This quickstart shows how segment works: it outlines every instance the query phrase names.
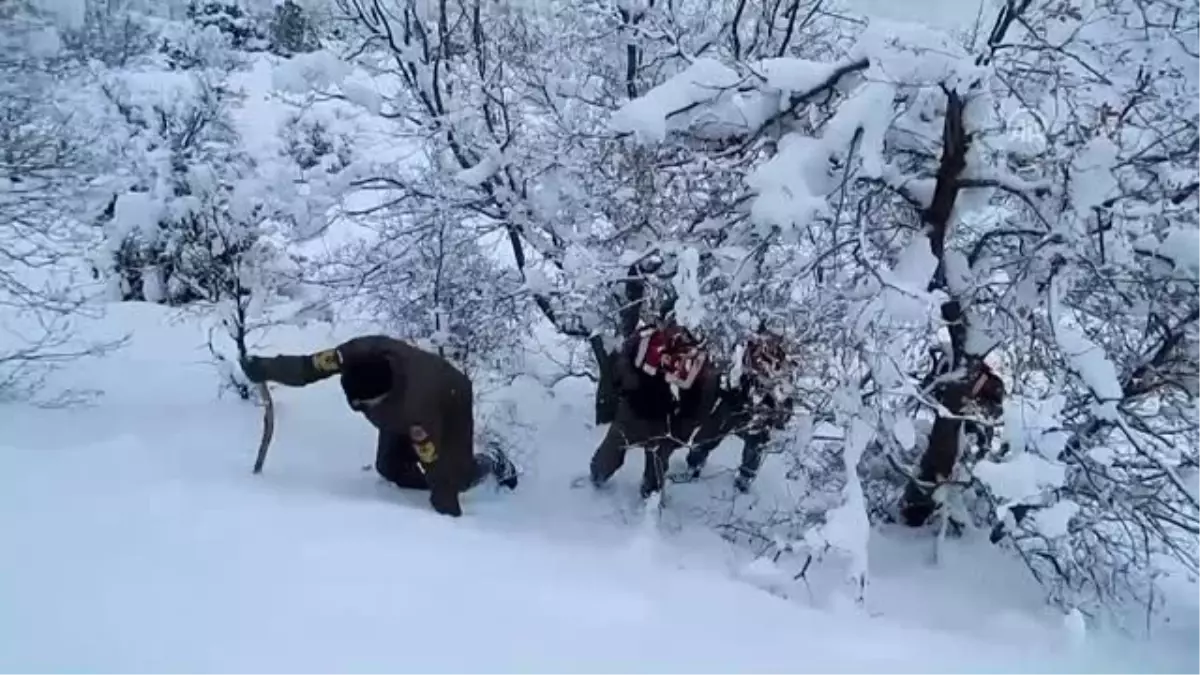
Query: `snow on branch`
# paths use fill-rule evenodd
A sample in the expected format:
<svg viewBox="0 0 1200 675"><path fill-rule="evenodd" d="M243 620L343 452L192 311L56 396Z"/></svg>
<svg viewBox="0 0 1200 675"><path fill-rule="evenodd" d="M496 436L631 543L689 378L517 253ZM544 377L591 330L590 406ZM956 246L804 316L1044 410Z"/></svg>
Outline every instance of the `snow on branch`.
<svg viewBox="0 0 1200 675"><path fill-rule="evenodd" d="M741 65L748 73L742 76L736 69L709 58L698 59L684 71L619 108L610 119L610 127L621 136L631 135L643 142L663 142L669 132L686 131L706 139L751 137L770 122L821 94L830 91L847 75L867 69L867 58L857 58L829 64L798 58L778 57Z"/></svg>

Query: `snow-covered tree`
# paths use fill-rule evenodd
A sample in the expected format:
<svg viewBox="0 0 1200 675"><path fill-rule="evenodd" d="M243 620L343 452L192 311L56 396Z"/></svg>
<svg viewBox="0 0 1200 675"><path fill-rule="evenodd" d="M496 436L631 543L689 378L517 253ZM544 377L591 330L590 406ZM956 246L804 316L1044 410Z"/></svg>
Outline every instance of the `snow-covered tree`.
<svg viewBox="0 0 1200 675"><path fill-rule="evenodd" d="M1018 549L1058 602L1093 610L1097 601L1124 599L1162 569L1155 559L1167 554L1186 571L1195 571L1195 286L1192 250L1195 236L1195 56L1186 48L1195 30L1194 15L1156 2L1095 5L1085 17L1055 2L1033 12L1028 1L1006 5L986 43L969 50L928 29L874 22L833 59L760 58L693 59L686 69L623 108L614 119L617 130L653 142L658 155L688 146L692 167L741 161L745 182L734 209L716 217L723 248L701 251L689 305L734 318L748 304L721 281L720 255L748 243L765 264L746 276L793 302L766 301L796 324L806 312L840 319L806 355L803 390L837 392L805 396L809 411L844 428L845 503L881 516L903 487L899 516L912 524L1020 521ZM852 553L864 553L865 522L838 507L822 528ZM1047 123L1041 148L1017 148L1031 128L1012 129L1014 111ZM1121 48L1136 33L1162 48ZM1026 426L1045 429L1041 445L1027 441ZM1101 446L1104 463L1086 453ZM1013 487L1013 474L1034 479ZM712 330L722 320L699 318ZM1090 509L1071 501L1076 490Z"/></svg>
<svg viewBox="0 0 1200 675"><path fill-rule="evenodd" d="M342 299L341 304L373 318L385 331L404 336L452 361L474 377L520 370L512 360L521 350L530 315L522 300L522 283L515 270L489 257L474 227L454 221L453 214L429 214L401 225L383 221L376 240L354 242L323 263L316 279Z"/></svg>
<svg viewBox="0 0 1200 675"><path fill-rule="evenodd" d="M303 6L291 0L286 0L276 5L268 28L269 34L269 50L277 55L285 56L314 51L321 47L319 35L313 19Z"/></svg>
<svg viewBox="0 0 1200 675"><path fill-rule="evenodd" d="M83 0L84 10L81 24L63 31L63 45L80 58L87 60L93 59L110 68L119 68L130 65L131 61L154 50L158 36L154 24L154 17L140 10L141 3L136 0Z"/></svg>
<svg viewBox="0 0 1200 675"><path fill-rule="evenodd" d="M399 91L365 95L358 83L333 94L365 104L396 125L397 135L419 141L424 151L418 162L375 172L367 184L388 190L397 207L434 202L503 235L510 245L510 258L527 282L528 298L562 334L586 339L599 365L606 364L611 339L619 333L627 282L644 285L659 306L676 295L673 269L690 275L697 241L705 254L722 235L710 226L731 210L744 162L713 159L701 170L687 160L686 148L652 153L609 127L609 119L621 104L669 76L706 51L727 49L727 24L712 20L714 14L739 17L747 46L732 38L738 49L778 52L805 39L814 46L825 43L808 27L797 2L745 4L679 3L494 3L467 1L436 3L413 0L344 0L338 4L359 30L349 47L354 65L400 85ZM638 261L652 261L661 274L626 276Z"/></svg>
<svg viewBox="0 0 1200 675"><path fill-rule="evenodd" d="M82 224L88 184L101 167L92 150L91 126L80 123L79 104L75 88L82 78L64 50L60 22L25 2L9 2L0 7L0 314L0 399L29 395L36 389L48 367L88 354L101 353L116 344L80 343L73 329L73 319L86 310L87 292L75 264L91 242Z"/></svg>
<svg viewBox="0 0 1200 675"><path fill-rule="evenodd" d="M1014 393L1004 412L1005 452L974 469L993 499L999 521L993 537L1011 542L1058 600L1089 613L1126 598L1156 606L1155 577L1165 574L1196 574L1200 511L1196 483L1198 458L1197 385L1198 294L1197 155L1200 121L1196 44L1200 19L1195 5L1141 0L1105 0L1074 5L1013 2L1001 18L1015 24L995 50L996 68L1014 90L1008 118L1020 123L1018 143L1006 147L999 162L1021 180L1007 183L998 198L1001 224L969 252L966 267L975 295L992 307L991 330L1011 346L1003 351Z"/></svg>
<svg viewBox="0 0 1200 675"><path fill-rule="evenodd" d="M704 336L719 364L733 364L738 343L765 320L780 328L792 345L801 420L776 449L788 452L792 477L811 488L792 513L769 522L789 550L838 550L848 556L850 580L860 598L867 587L866 539L870 520L897 520L947 533L983 525L1023 557L1059 602L1074 607L1118 599L1156 573L1164 552L1194 571L1195 491L1195 260L1177 254L1194 247L1195 225L1194 11L1162 1L1008 2L985 34L956 36L909 24L846 21L829 3L800 1L495 3L472 0L340 0L335 5L350 22L320 50L291 57L284 73L290 89L316 88L316 98L354 105L413 151L388 156L340 150L346 137L301 116L288 125L287 150L318 193L353 195L343 214L374 230L370 242L340 251L324 280L352 290L376 315L469 361L507 350L530 309L592 353L602 381L613 339L666 310ZM502 262L489 247L499 240L508 247ZM1033 478L1014 487L1013 473Z"/></svg>

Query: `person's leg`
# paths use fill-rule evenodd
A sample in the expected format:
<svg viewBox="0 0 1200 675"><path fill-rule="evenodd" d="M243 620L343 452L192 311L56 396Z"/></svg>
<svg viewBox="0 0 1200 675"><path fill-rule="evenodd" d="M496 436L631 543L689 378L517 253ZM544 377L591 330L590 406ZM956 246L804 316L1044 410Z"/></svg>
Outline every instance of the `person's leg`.
<svg viewBox="0 0 1200 675"><path fill-rule="evenodd" d="M615 381L616 359L620 357L618 353L609 352L606 359L601 361L595 397L595 421L596 425L613 423L619 402Z"/></svg>
<svg viewBox="0 0 1200 675"><path fill-rule="evenodd" d="M768 437L765 432L742 434L743 446L742 456L735 482L735 486L741 491L746 492L755 478L761 466Z"/></svg>
<svg viewBox="0 0 1200 675"><path fill-rule="evenodd" d="M670 458L675 448L681 444L679 439L674 437L671 433L671 419L665 419L660 422L652 421L646 421L645 431L644 456L643 475L641 485L641 493L644 498L662 489Z"/></svg>
<svg viewBox="0 0 1200 675"><path fill-rule="evenodd" d="M593 454L590 464L590 476L593 484L599 486L609 480L624 463L626 451L629 446L642 444L649 438L647 422L638 418L624 401L620 401L614 418L604 438Z"/></svg>
<svg viewBox="0 0 1200 675"><path fill-rule="evenodd" d="M662 490L671 455L678 444L676 440L669 438L662 438L647 448L644 453L645 460L641 490L642 497L646 497Z"/></svg>
<svg viewBox="0 0 1200 675"><path fill-rule="evenodd" d="M388 434L380 432L377 443L375 469L380 476L401 488L424 490L429 489L429 484L424 473L420 468L416 454L411 445L411 440L406 436Z"/></svg>
<svg viewBox="0 0 1200 675"><path fill-rule="evenodd" d="M689 394L694 400L683 400L670 421L671 432L678 446L687 446L689 473L698 474L708 455L719 442L723 434L722 428L726 404L725 399L721 394L719 376L707 369L695 386L696 390Z"/></svg>
<svg viewBox="0 0 1200 675"><path fill-rule="evenodd" d="M712 411L700 422L699 429L693 438L686 459L688 470L693 477L698 476L713 450L719 445L727 434L732 414L732 402L723 396Z"/></svg>
<svg viewBox="0 0 1200 675"><path fill-rule="evenodd" d="M495 475L496 471L496 464L491 456L484 454L475 454L473 458L473 471L466 489L470 489L485 481L487 477Z"/></svg>
<svg viewBox="0 0 1200 675"><path fill-rule="evenodd" d="M614 419L601 442L594 452L590 462L590 477L593 485L601 485L611 478L624 463L626 449L629 444L622 425L618 419Z"/></svg>
<svg viewBox="0 0 1200 675"><path fill-rule="evenodd" d="M426 472L431 486L430 503L436 512L454 517L462 516L460 495L478 482L474 448L473 391L470 381L455 383L448 397L442 400L437 412L438 433L436 439L428 439L428 449L421 454L422 466Z"/></svg>
<svg viewBox="0 0 1200 675"><path fill-rule="evenodd" d="M503 449L496 445L489 445L488 452L475 454L473 458L473 474L466 489L471 489L486 480L489 476L493 476L501 486L510 489L516 489L518 482L518 476L516 468Z"/></svg>

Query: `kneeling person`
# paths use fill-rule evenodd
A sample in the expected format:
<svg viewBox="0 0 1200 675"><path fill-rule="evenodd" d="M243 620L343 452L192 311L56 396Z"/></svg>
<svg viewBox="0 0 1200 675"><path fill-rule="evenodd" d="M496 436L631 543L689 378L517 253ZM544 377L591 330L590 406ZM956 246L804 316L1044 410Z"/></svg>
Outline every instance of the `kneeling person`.
<svg viewBox="0 0 1200 675"><path fill-rule="evenodd" d="M351 339L335 348L310 355L249 356L241 364L247 378L254 382L272 381L289 386L304 386L338 374L349 406L364 416L379 432L374 469L384 478L402 488L429 490L431 506L439 513L456 517L462 514L459 495L493 475L502 486L512 489L518 484L515 466L498 447L485 454L474 453L473 392L471 379L445 359L400 340L378 334Z"/></svg>

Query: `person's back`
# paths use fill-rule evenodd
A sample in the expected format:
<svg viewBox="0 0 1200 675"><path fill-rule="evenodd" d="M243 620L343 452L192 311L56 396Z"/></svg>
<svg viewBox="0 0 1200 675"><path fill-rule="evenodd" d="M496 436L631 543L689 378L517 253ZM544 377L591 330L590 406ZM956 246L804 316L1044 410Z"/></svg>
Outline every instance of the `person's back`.
<svg viewBox="0 0 1200 675"><path fill-rule="evenodd" d="M377 405L359 411L379 430L391 433L407 433L419 418L435 415L438 427L471 425L473 418L473 388L470 378L446 359L401 340L383 335L370 335L352 339L339 346L337 350L344 362L350 364L386 361L393 376L386 397ZM458 400L466 405L453 405ZM456 419L451 411L460 413Z"/></svg>
<svg viewBox="0 0 1200 675"><path fill-rule="evenodd" d="M620 366L628 373L632 374L632 381L627 380L624 384L622 393L633 413L641 419L666 420L673 410L675 403L662 361L663 351L666 346L666 337L661 331L654 329L645 329L629 337L620 357L626 361Z"/></svg>
<svg viewBox="0 0 1200 675"><path fill-rule="evenodd" d="M684 331L668 326L645 328L627 339L614 366L614 376L620 396L611 426L593 455L590 464L590 481L597 487L605 483L623 465L627 447L642 446L645 452L642 488L643 496L660 490L668 461L674 448L684 442L694 427L694 418L682 419L679 414L681 404L695 414L704 409L709 378L701 376L706 368L706 358L694 339Z"/></svg>

